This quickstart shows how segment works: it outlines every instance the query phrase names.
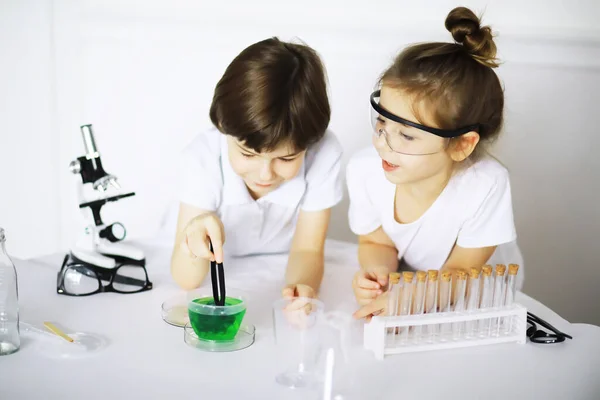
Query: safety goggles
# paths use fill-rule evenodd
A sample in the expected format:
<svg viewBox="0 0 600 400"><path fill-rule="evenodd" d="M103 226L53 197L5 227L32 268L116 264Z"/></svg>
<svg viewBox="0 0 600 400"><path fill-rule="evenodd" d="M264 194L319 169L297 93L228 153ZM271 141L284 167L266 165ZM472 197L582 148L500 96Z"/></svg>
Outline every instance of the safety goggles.
<svg viewBox="0 0 600 400"><path fill-rule="evenodd" d="M384 136L387 144L393 152L409 155L425 155L434 154L444 150L447 146L450 138L457 137L471 131L476 131L480 128L478 124L466 126L458 129L450 130L434 128L419 124L396 115L386 109L380 105L380 90L376 90L370 95L371 111L371 123L374 133L377 137ZM416 132L409 127L420 130Z"/></svg>
<svg viewBox="0 0 600 400"><path fill-rule="evenodd" d="M569 335L560 331L545 321L530 312L527 312L527 319L528 327L525 333L532 343L548 344L564 342L567 338L572 340L572 336ZM553 333L550 333L538 328L539 325Z"/></svg>

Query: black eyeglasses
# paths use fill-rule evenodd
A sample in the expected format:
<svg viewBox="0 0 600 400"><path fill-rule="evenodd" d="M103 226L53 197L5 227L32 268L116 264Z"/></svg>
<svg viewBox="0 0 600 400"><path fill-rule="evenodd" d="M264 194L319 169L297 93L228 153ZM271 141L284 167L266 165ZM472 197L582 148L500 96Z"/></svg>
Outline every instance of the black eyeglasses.
<svg viewBox="0 0 600 400"><path fill-rule="evenodd" d="M57 293L72 296L86 296L98 293L112 292L125 294L132 293L136 293L152 289L152 284L149 280L147 272L144 266L122 264L113 269L109 269L93 266L76 261L70 261L70 255L66 255L60 270L57 276ZM106 286L101 282L109 282Z"/></svg>
<svg viewBox="0 0 600 400"><path fill-rule="evenodd" d="M527 312L527 320L528 326L526 334L532 343L546 344L559 343L565 341L567 338L572 340L572 336L569 335L560 331L545 321L530 312ZM548 330L552 331L552 334L537 328L538 324Z"/></svg>

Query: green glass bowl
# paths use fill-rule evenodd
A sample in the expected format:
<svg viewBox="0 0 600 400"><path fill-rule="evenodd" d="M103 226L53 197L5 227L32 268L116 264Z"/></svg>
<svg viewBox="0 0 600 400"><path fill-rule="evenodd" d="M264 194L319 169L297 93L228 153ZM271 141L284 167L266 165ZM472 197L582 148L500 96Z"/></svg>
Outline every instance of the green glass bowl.
<svg viewBox="0 0 600 400"><path fill-rule="evenodd" d="M243 298L236 296L226 297L224 306L216 306L213 299L212 293L199 293L191 296L188 305L188 312L190 323L198 338L205 340L222 341L232 341L236 337L244 317L246 310L246 304Z"/></svg>

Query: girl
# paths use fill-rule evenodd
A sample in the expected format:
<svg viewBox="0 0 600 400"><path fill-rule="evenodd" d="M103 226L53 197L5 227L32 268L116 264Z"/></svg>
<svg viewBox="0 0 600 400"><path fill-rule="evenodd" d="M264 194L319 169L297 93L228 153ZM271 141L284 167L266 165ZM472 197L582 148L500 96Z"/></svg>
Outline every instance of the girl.
<svg viewBox="0 0 600 400"><path fill-rule="evenodd" d="M413 45L402 51L380 79L379 88L371 96L374 148L364 150L353 156L347 169L347 182L350 198L349 220L351 228L359 237L359 261L362 269L354 276L353 287L357 302L362 306L354 316L361 319L385 311L385 302L381 294L389 273L398 269L400 260L403 269L441 269L454 271L482 266L490 261L490 257L504 253L503 247L517 247L508 172L502 165L486 153L484 145L498 137L503 121L504 97L500 82L493 69L498 66L495 46L490 28L480 26L480 21L469 9L461 7L451 11L444 22L456 43L428 43ZM514 259L504 261L496 258L496 262L518 262Z"/></svg>
<svg viewBox="0 0 600 400"><path fill-rule="evenodd" d="M172 277L181 287L188 290L199 286L208 272L210 261L222 262L224 251L233 256L270 253L290 252L283 296L315 297L323 275L324 244L332 207L340 201L343 193L340 175L341 146L328 127L330 115L324 67L315 51L308 46L283 42L274 37L254 44L244 50L233 60L216 86L209 116L215 128L199 135L183 152L183 180L175 244L171 264ZM215 251L209 251L209 239Z"/></svg>

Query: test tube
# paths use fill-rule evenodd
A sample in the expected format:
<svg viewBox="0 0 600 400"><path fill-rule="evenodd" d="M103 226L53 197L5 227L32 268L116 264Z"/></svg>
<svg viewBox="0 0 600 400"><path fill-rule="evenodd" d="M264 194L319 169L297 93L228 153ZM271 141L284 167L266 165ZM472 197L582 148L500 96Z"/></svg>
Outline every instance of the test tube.
<svg viewBox="0 0 600 400"><path fill-rule="evenodd" d="M429 314L437 312L438 300L438 270L429 270L428 273L425 306L425 313ZM438 332L438 324L427 324L428 336L428 342L433 342L435 337Z"/></svg>
<svg viewBox="0 0 600 400"><path fill-rule="evenodd" d="M492 305L493 288L492 273L492 267L489 265L485 265L482 269L481 279L482 283L481 288L481 295L480 308L485 309L490 308ZM491 320L489 318L487 319L480 320L479 326L479 330L480 336L487 337L490 333Z"/></svg>
<svg viewBox="0 0 600 400"><path fill-rule="evenodd" d="M439 291L440 296L439 301L440 312L451 312L452 279L452 275L450 271L446 271L442 273ZM440 329L440 340L444 341L446 340L450 330L450 326L446 323L442 323Z"/></svg>
<svg viewBox="0 0 600 400"><path fill-rule="evenodd" d="M502 264L497 264L496 267L495 272L494 291L492 305L495 308L500 308L504 305L505 295L505 280L506 266ZM492 321L491 331L492 335L496 336L499 335L500 318L494 318Z"/></svg>
<svg viewBox="0 0 600 400"><path fill-rule="evenodd" d="M398 306L400 289L401 287L400 282L400 278L401 274L397 272L389 273L388 288L388 307L387 316L396 316L398 312ZM388 328L386 332L390 335L393 335L395 328Z"/></svg>
<svg viewBox="0 0 600 400"><path fill-rule="evenodd" d="M516 292L516 280L519 267L517 264L509 264L507 281L505 299L504 303L507 307L513 304ZM513 317L503 317L503 334L511 334L513 326Z"/></svg>
<svg viewBox="0 0 600 400"><path fill-rule="evenodd" d="M403 287L401 297L400 306L400 310L399 315L410 315L412 303L413 291L413 283L414 273L409 271L405 271L402 273L403 283ZM406 327L400 328L399 334L400 336L400 343L405 344L408 338L409 328L408 326Z"/></svg>
<svg viewBox="0 0 600 400"><path fill-rule="evenodd" d="M467 303L467 311L475 310L479 308L479 304L480 298L479 294L480 290L480 272L479 268L471 267L469 274L468 288ZM468 321L466 324L466 337L469 338L475 337L477 334L477 326L476 321Z"/></svg>
<svg viewBox="0 0 600 400"><path fill-rule="evenodd" d="M466 307L465 302L466 280L467 276L464 271L458 271L455 288L454 311L459 312L465 311ZM454 340L459 340L464 333L464 322L456 322L452 324L453 336Z"/></svg>
<svg viewBox="0 0 600 400"><path fill-rule="evenodd" d="M478 278L481 271L481 267L472 267L465 271L467 274L467 284L466 293L466 297L468 300L470 295L471 289L471 277L472 271L477 271L477 274ZM479 279L479 277L477 280L479 283L478 293L482 292L481 291L480 286L481 288L481 283Z"/></svg>
<svg viewBox="0 0 600 400"><path fill-rule="evenodd" d="M420 315L424 313L425 303L425 295L426 285L427 271L417 271L416 275L417 279L414 300L412 310L412 315ZM423 325L418 325L413 327L413 338L415 342L418 342L421 338L423 330Z"/></svg>

